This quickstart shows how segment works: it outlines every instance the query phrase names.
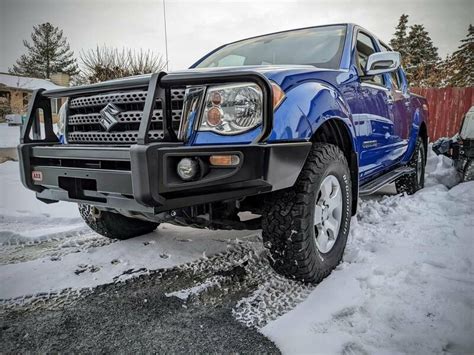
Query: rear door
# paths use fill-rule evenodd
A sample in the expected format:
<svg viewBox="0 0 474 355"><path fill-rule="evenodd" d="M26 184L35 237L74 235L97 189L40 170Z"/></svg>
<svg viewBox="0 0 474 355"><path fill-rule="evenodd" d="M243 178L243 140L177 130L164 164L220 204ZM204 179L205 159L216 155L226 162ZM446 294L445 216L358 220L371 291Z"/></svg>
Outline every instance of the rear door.
<svg viewBox="0 0 474 355"><path fill-rule="evenodd" d="M408 143L411 118L412 113L410 103L410 96L408 92L408 85L402 69L401 68L391 73L385 74L385 79L386 87L390 92L388 106L393 124L393 131L388 142L388 147L390 151L389 155L387 157L389 164L395 164L399 162L408 148ZM381 43L381 49L384 50L390 51L389 47Z"/></svg>

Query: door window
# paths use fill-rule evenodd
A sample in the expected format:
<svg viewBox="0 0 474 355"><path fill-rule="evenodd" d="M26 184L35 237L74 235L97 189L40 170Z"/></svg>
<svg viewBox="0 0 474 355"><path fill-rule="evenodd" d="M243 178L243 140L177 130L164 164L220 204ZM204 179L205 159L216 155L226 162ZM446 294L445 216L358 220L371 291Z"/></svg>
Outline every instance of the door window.
<svg viewBox="0 0 474 355"><path fill-rule="evenodd" d="M362 32L358 32L357 37L357 48L356 46L357 54L357 58L360 72L364 73L367 62L369 56L377 51L375 47L374 43L371 37ZM384 84L382 75L376 75L367 80L380 85Z"/></svg>
<svg viewBox="0 0 474 355"><path fill-rule="evenodd" d="M402 84L402 79L401 79L399 70L397 70L395 71L390 73L391 79L391 83L393 91L394 90L401 90ZM387 45L381 42L380 41L381 48L383 52L388 51L392 51Z"/></svg>
<svg viewBox="0 0 474 355"><path fill-rule="evenodd" d="M396 90L400 90L401 86L401 82L399 72L399 70L394 70L396 71L391 72L391 79L392 89Z"/></svg>

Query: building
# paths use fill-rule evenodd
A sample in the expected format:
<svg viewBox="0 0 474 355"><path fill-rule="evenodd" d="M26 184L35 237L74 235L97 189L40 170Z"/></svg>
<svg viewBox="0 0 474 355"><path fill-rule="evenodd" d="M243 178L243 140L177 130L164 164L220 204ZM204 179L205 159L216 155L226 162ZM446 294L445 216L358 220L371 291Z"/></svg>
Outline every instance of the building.
<svg viewBox="0 0 474 355"><path fill-rule="evenodd" d="M62 73L53 74L50 80L44 79L34 78L5 73L0 72L0 121L4 115L9 113L20 114L26 114L28 103L34 90L42 88L49 90L50 89L58 89L69 85L69 75ZM64 99L52 99L51 102L53 116L53 120L57 120L57 116Z"/></svg>

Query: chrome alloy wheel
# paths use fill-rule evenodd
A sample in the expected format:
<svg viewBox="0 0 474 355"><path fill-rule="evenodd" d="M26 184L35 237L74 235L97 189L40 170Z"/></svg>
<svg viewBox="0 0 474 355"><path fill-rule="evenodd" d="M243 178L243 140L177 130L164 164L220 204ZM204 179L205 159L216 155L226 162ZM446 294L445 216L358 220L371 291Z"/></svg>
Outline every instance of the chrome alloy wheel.
<svg viewBox="0 0 474 355"><path fill-rule="evenodd" d="M315 205L314 215L315 239L317 248L322 253L328 253L334 246L338 236L341 223L343 207L343 201L342 197L341 186L337 178L333 175L329 175L322 181Z"/></svg>

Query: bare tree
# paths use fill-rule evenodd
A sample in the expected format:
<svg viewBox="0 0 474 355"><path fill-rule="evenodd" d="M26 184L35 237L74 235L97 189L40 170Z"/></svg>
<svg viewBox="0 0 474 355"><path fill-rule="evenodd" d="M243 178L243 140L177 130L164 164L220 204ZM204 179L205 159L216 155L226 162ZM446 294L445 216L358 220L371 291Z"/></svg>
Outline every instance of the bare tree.
<svg viewBox="0 0 474 355"><path fill-rule="evenodd" d="M155 55L153 52L140 50L141 51L132 51L130 50L127 52L128 56L128 64L131 75L137 75L151 73L159 72L165 68L166 64L161 55Z"/></svg>
<svg viewBox="0 0 474 355"><path fill-rule="evenodd" d="M150 51L112 48L106 46L98 47L87 51L82 51L80 55L81 65L81 72L78 78L76 78L75 83L93 83L135 75L145 74L158 72L164 69L165 63L161 56Z"/></svg>

